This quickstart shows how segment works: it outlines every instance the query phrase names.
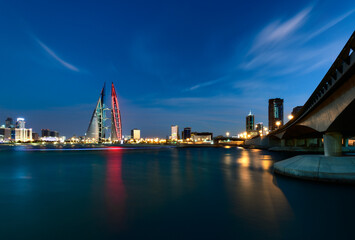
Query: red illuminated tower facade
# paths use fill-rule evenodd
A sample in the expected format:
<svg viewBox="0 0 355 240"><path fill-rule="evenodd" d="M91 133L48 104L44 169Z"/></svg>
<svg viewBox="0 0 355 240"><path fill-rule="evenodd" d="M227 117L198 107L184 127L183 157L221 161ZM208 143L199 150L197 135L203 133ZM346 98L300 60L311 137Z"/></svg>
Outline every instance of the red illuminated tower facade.
<svg viewBox="0 0 355 240"><path fill-rule="evenodd" d="M122 139L122 129L121 116L120 112L119 105L115 88L113 83L112 82L111 93L111 105L112 103L111 116L112 120L111 121L111 140L114 141L121 141Z"/></svg>

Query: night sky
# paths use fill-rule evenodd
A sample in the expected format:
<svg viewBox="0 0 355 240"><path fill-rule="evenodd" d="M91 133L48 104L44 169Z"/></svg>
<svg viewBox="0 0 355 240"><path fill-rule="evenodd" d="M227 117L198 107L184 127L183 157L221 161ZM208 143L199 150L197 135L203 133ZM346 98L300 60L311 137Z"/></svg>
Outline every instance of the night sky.
<svg viewBox="0 0 355 240"><path fill-rule="evenodd" d="M56 1L0 0L0 76L1 82L0 105L0 124L4 123L6 117L26 117L27 127L32 127L36 133L42 128L51 128L70 138L73 134L84 135L104 81L109 85L113 80L117 91L121 110L124 136L133 128L139 128L143 137L159 136L164 137L170 134L170 126L176 123L180 128L191 127L193 131L211 131L216 135L223 134L227 131L234 135L245 130L245 117L251 109L256 121L267 123L268 99L279 97L285 100L285 119L295 106L303 105L323 77L354 30L355 22L355 4L354 0L330 1L221 1L183 1L132 1L96 1L84 0Z"/></svg>

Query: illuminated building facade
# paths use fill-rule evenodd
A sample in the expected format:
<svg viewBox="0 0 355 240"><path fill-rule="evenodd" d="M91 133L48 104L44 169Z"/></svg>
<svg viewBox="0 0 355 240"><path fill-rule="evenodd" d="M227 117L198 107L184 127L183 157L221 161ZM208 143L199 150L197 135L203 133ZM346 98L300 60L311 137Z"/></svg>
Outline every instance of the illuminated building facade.
<svg viewBox="0 0 355 240"><path fill-rule="evenodd" d="M208 132L204 132L198 133L199 132L194 132L192 133L191 134L191 138L193 142L200 143L207 142L211 142L213 138L213 133Z"/></svg>
<svg viewBox="0 0 355 240"><path fill-rule="evenodd" d="M111 113L111 140L114 141L121 141L122 139L122 129L121 116L118 101L116 92L114 86L113 82L111 88L111 102L112 106Z"/></svg>
<svg viewBox="0 0 355 240"><path fill-rule="evenodd" d="M15 141L18 142L27 142L32 141L32 129L20 128L16 128L14 129L15 131Z"/></svg>
<svg viewBox="0 0 355 240"><path fill-rule="evenodd" d="M269 130L272 131L282 126L284 122L283 117L283 101L285 100L278 98L274 98L276 99L269 99L268 114L269 126Z"/></svg>
<svg viewBox="0 0 355 240"><path fill-rule="evenodd" d="M190 139L191 137L191 129L190 127L186 127L182 132L182 139L187 140L185 139Z"/></svg>
<svg viewBox="0 0 355 240"><path fill-rule="evenodd" d="M250 112L246 118L246 132L249 132L254 131L255 119L254 115L251 112L250 110Z"/></svg>
<svg viewBox="0 0 355 240"><path fill-rule="evenodd" d="M25 128L25 119L23 118L17 118L16 127L17 128L22 128L20 129Z"/></svg>
<svg viewBox="0 0 355 240"><path fill-rule="evenodd" d="M27 142L32 141L32 130L30 127L29 129L25 128L25 119L23 118L17 118L17 120L15 126L14 126L12 118L7 118L4 125L0 128L0 142L9 142L13 141L20 142Z"/></svg>
<svg viewBox="0 0 355 240"><path fill-rule="evenodd" d="M137 140L139 140L141 138L140 135L140 130L138 129L132 129L131 132L132 139Z"/></svg>
<svg viewBox="0 0 355 240"><path fill-rule="evenodd" d="M107 108L105 101L105 84L103 87L97 103L91 118L88 129L86 133L86 137L85 137L87 141L98 142L102 142L106 137L106 129L111 128L111 141L122 141L122 130L121 115L118 102L117 95L115 88L112 82L111 89L111 108ZM106 118L106 111L110 110L111 118ZM107 127L106 120L110 119L111 124Z"/></svg>
<svg viewBox="0 0 355 240"><path fill-rule="evenodd" d="M171 139L174 140L178 140L179 138L179 129L178 125L172 125L171 128Z"/></svg>

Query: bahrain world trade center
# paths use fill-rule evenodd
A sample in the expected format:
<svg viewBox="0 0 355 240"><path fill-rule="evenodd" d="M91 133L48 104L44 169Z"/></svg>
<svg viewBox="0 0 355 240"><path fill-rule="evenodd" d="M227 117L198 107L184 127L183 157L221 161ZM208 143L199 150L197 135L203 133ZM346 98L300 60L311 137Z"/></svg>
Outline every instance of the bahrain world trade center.
<svg viewBox="0 0 355 240"><path fill-rule="evenodd" d="M111 108L106 104L105 99L105 83L101 91L101 93L91 118L86 134L86 140L94 142L102 142L109 139L113 142L122 141L122 129L121 116L116 92L113 82L111 88ZM109 114L106 113L109 112Z"/></svg>

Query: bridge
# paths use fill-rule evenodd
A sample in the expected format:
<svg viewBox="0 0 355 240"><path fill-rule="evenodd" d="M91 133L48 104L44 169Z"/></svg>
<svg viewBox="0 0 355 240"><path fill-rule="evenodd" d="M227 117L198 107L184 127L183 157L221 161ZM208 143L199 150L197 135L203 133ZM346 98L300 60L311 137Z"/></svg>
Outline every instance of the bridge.
<svg viewBox="0 0 355 240"><path fill-rule="evenodd" d="M266 138L269 145L273 145L278 144L282 146L296 146L298 142L307 147L312 144L320 146L324 145L324 150L325 156L340 156L342 153L342 143L344 139L355 136L355 64L355 56L354 52L355 46L355 31L353 33L328 71L302 108L294 117L294 118L278 129L270 133ZM254 141L246 141L251 143Z"/></svg>

